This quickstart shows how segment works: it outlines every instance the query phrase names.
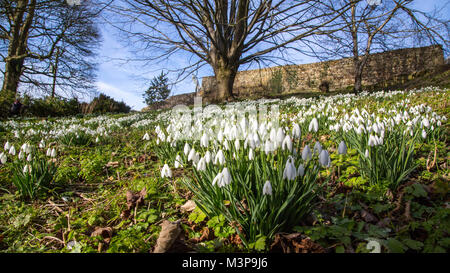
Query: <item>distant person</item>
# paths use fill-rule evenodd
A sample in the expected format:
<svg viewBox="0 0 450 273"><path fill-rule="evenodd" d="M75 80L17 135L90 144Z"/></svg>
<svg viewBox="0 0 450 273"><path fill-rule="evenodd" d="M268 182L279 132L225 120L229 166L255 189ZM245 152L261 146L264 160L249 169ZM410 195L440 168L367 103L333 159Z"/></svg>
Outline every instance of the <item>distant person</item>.
<svg viewBox="0 0 450 273"><path fill-rule="evenodd" d="M14 115L19 115L21 110L22 104L19 99L16 99L13 104L11 108L11 114Z"/></svg>

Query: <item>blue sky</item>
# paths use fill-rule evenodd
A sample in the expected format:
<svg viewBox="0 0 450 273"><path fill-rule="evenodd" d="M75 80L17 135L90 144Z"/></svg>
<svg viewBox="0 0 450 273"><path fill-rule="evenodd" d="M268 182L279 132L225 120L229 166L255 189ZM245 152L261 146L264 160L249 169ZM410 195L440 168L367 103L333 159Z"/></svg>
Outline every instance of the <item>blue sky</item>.
<svg viewBox="0 0 450 273"><path fill-rule="evenodd" d="M175 57L168 62L156 63L143 67L136 63L118 61L129 59L133 57L124 45L119 42L112 29L103 23L100 27L102 32L103 40L102 47L100 51L100 65L96 84L99 91L120 101L124 101L135 110L140 110L147 105L143 102L142 94L147 87L146 82L141 79L146 77L149 81L155 76L168 69L182 68L189 56L190 55L186 54L186 59ZM449 0L416 0L414 3L415 8L425 11L431 11L436 5L441 6L446 3L448 4ZM190 76L187 79L177 84L172 87L172 95L193 92L195 87ZM197 75L201 85L201 77L213 75L212 70L207 66L199 70ZM299 64L315 62L315 59L305 56L297 56L292 61ZM450 14L449 10L443 13ZM448 10L450 5L447 5Z"/></svg>

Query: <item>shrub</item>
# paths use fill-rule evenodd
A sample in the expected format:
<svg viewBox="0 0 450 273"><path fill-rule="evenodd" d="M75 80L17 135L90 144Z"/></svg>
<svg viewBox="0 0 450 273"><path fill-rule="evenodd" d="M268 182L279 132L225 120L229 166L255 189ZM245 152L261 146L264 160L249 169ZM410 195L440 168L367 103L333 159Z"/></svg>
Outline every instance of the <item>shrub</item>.
<svg viewBox="0 0 450 273"><path fill-rule="evenodd" d="M98 97L94 98L91 103L84 103L81 105L82 113L87 114L91 114L96 113L100 114L111 113L130 113L131 108L123 102L119 102L108 96L104 94L100 93Z"/></svg>

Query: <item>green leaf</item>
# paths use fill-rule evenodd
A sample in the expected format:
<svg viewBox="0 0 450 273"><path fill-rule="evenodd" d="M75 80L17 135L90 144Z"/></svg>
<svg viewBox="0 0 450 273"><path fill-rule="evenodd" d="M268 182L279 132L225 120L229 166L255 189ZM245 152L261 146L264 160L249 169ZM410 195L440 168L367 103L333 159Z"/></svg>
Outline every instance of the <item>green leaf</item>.
<svg viewBox="0 0 450 273"><path fill-rule="evenodd" d="M345 247L342 245L338 246L337 246L335 250L336 253L345 253Z"/></svg>
<svg viewBox="0 0 450 273"><path fill-rule="evenodd" d="M410 239L404 239L403 242L407 246L412 249L415 250L420 250L423 246L424 244L422 242Z"/></svg>
<svg viewBox="0 0 450 273"><path fill-rule="evenodd" d="M407 248L404 244L397 240L392 238L391 238L387 240L387 245L390 251L390 252L395 253L404 253L407 249Z"/></svg>

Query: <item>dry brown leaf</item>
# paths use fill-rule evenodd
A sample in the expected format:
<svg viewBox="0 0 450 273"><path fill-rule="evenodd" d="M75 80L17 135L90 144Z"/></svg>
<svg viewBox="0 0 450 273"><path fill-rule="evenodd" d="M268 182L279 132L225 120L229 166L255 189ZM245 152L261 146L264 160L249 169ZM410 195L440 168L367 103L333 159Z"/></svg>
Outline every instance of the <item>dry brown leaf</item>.
<svg viewBox="0 0 450 273"><path fill-rule="evenodd" d="M171 247L180 234L181 230L180 221L173 222L167 221L169 220L164 220L161 225L162 229L156 243L155 249L154 249L153 253L166 253Z"/></svg>
<svg viewBox="0 0 450 273"><path fill-rule="evenodd" d="M299 233L285 234L287 233L279 233L275 235L275 239L270 248L270 252L294 253L325 253L325 249L320 245L314 242L308 237Z"/></svg>
<svg viewBox="0 0 450 273"><path fill-rule="evenodd" d="M104 239L105 243L109 243L112 237L113 233L113 229L111 227L107 227L101 228L103 227L98 227L91 233L91 237L97 236L101 236Z"/></svg>
<svg viewBox="0 0 450 273"><path fill-rule="evenodd" d="M196 205L194 201L190 200L188 200L185 204L180 207L180 209L182 213L187 212L193 211L196 207Z"/></svg>

